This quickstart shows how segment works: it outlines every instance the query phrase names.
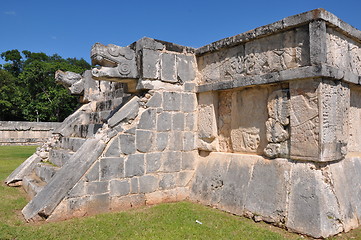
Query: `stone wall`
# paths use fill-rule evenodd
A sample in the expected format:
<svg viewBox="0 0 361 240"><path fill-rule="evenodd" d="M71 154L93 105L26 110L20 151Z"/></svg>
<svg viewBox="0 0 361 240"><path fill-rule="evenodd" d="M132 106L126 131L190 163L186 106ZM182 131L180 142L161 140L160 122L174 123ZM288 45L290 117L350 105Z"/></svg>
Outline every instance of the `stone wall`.
<svg viewBox="0 0 361 240"><path fill-rule="evenodd" d="M53 130L60 125L60 123L54 122L28 122L6 121L2 121L0 124L0 145L32 145L41 144L47 141L48 138L51 137Z"/></svg>
<svg viewBox="0 0 361 240"><path fill-rule="evenodd" d="M361 33L322 8L289 17L269 25L195 49L145 37L126 47L96 44L92 48L92 63L99 66L89 71L74 85L73 90L83 81L83 100L87 103L66 119L56 131L58 135L50 140L6 179L8 185L20 182L33 198L21 211L27 221L57 220L149 204L187 199L216 207L237 214L264 221L317 238L326 237L357 227L361 221L360 188L361 97L360 54Z"/></svg>

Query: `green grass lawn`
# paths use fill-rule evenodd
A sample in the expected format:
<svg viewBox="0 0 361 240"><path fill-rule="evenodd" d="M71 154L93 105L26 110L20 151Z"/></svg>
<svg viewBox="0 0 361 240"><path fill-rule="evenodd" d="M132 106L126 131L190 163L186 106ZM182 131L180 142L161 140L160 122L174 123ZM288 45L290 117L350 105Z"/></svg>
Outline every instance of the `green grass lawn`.
<svg viewBox="0 0 361 240"><path fill-rule="evenodd" d="M304 239L305 237L289 233L283 230L264 223L256 223L251 220L242 217L238 217L212 208L188 202L165 204L149 207L144 207L124 212L102 214L94 216L53 223L26 223L23 219L20 211L27 204L26 195L21 188L11 188L4 185L4 179L29 156L34 152L36 147L30 146L0 146L0 178L1 182L0 189L0 239L80 239L268 239ZM355 230L348 234L342 234L339 238L343 239L358 238L360 231ZM197 219L203 224L196 223Z"/></svg>

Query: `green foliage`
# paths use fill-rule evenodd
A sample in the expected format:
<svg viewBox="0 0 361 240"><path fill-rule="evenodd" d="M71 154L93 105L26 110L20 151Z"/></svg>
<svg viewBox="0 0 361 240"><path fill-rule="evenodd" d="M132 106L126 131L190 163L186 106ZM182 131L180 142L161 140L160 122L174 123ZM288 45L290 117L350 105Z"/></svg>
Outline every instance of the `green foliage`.
<svg viewBox="0 0 361 240"><path fill-rule="evenodd" d="M44 53L35 53L25 50L21 53L17 50L12 50L1 53L0 56L7 62L0 69L0 120L53 121L61 121L71 114L78 105L77 101L77 97L71 96L65 88L55 83L54 76L56 70L70 71L78 73L81 73L87 69L90 69L90 65L83 59L70 58L64 59L56 54L49 56Z"/></svg>

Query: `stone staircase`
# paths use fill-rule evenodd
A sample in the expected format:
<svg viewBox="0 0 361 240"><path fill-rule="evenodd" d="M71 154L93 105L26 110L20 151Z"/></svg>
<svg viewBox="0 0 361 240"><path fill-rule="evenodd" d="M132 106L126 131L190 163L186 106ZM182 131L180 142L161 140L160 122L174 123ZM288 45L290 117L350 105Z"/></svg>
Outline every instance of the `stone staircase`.
<svg viewBox="0 0 361 240"><path fill-rule="evenodd" d="M58 140L52 145L48 151L47 157L42 159L34 164L31 171L23 177L22 182L23 188L31 199L47 185L56 174L72 157L81 147L86 141L88 139L94 138L96 133L103 125L103 124L111 115L113 111L120 108L126 98L123 97L120 91L116 91L116 95L121 95L113 99L107 99L103 101L94 101L87 104L88 106L75 121L67 121L72 123L62 127L68 129L72 129L71 132L64 136L58 133ZM113 95L108 93L109 97ZM75 117L77 114L73 114Z"/></svg>

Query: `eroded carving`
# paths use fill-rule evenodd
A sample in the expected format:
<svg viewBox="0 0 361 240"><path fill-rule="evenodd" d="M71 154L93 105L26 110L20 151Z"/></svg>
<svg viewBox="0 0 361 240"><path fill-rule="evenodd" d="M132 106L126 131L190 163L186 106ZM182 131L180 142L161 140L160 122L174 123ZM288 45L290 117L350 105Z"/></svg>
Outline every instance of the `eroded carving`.
<svg viewBox="0 0 361 240"><path fill-rule="evenodd" d="M290 149L292 159L311 160L319 159L319 124L320 120L319 115L319 107L318 90L320 82L319 80L309 79L311 80L304 80L290 83L290 106L291 134Z"/></svg>
<svg viewBox="0 0 361 240"><path fill-rule="evenodd" d="M287 157L289 154L288 146L289 144L289 128L288 126L290 122L289 119L290 114L289 107L289 89L281 89L273 92L269 95L268 100L267 106L269 118L266 122L266 135L268 143L264 150L264 154L268 157L272 158L283 157Z"/></svg>
<svg viewBox="0 0 361 240"><path fill-rule="evenodd" d="M107 80L112 81L120 81L123 79L130 79L137 78L138 75L135 57L135 51L129 47L122 47L112 44L106 46L99 43L95 43L92 48L91 51L92 65L100 65L101 67L92 69L92 74L95 79Z"/></svg>
<svg viewBox="0 0 361 240"><path fill-rule="evenodd" d="M331 28L327 28L327 36L326 40L327 46L327 64L328 64L337 68L348 70L353 72L358 75L361 75L361 44L347 37L343 34Z"/></svg>
<svg viewBox="0 0 361 240"><path fill-rule="evenodd" d="M60 70L57 70L55 74L55 78L56 82L62 85L69 90L71 94L76 95L82 95L84 92L84 81L82 75L80 75L80 74L68 71L64 72Z"/></svg>
<svg viewBox="0 0 361 240"><path fill-rule="evenodd" d="M307 34L308 29L304 28L300 28L295 31L289 31L282 33L248 42L228 49L205 55L199 58L198 62L202 77L201 82L205 83L230 80L249 75L258 75L309 65L309 54L307 50L308 42Z"/></svg>
<svg viewBox="0 0 361 240"><path fill-rule="evenodd" d="M226 92L220 92L219 95L219 118L218 122L219 138L220 151L227 152L232 152L233 148L232 146L231 135L231 124L232 102L232 93L234 92L228 91Z"/></svg>

